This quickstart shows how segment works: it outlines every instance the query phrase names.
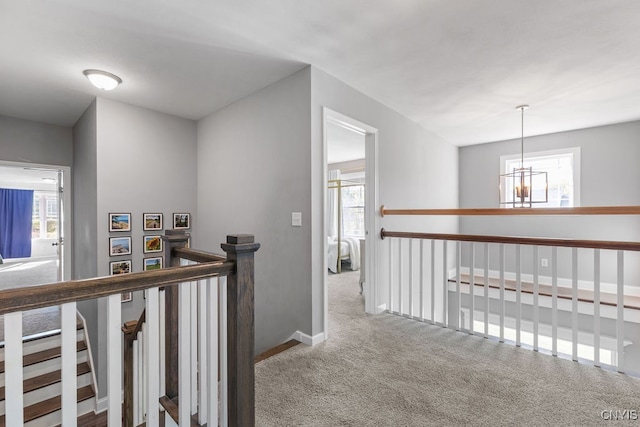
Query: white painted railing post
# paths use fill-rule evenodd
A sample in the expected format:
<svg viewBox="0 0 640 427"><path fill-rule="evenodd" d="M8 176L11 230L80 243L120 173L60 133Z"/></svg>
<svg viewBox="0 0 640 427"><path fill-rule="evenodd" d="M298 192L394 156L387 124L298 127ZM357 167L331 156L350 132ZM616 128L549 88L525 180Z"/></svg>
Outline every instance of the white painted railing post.
<svg viewBox="0 0 640 427"><path fill-rule="evenodd" d="M435 240L431 240L431 258L430 269L431 273L430 278L431 302L431 323L434 324L436 323L435 312L435 288L436 284L435 281Z"/></svg>
<svg viewBox="0 0 640 427"><path fill-rule="evenodd" d="M616 334L617 338L617 372L624 373L624 251L618 249L617 254L617 296L616 300L617 304Z"/></svg>
<svg viewBox="0 0 640 427"><path fill-rule="evenodd" d="M500 342L504 342L505 304L505 253L504 244L499 244L499 259L500 289L499 293L500 319L500 338L499 336Z"/></svg>
<svg viewBox="0 0 640 427"><path fill-rule="evenodd" d="M227 277L219 277L220 294L219 309L220 314L219 321L220 330L219 335L220 351L219 349L220 359L220 390L221 388L220 405L221 409L220 414L220 426L224 427L228 426L228 418L229 414L228 407L228 335L227 330L228 326L227 315Z"/></svg>
<svg viewBox="0 0 640 427"><path fill-rule="evenodd" d="M443 240L443 276L443 296L442 300L443 312L443 326L449 327L448 316L448 274L447 245L447 241Z"/></svg>
<svg viewBox="0 0 640 427"><path fill-rule="evenodd" d="M211 286L211 279L207 279L198 281L198 287L197 291L198 297L197 305L198 325L198 335L197 339L198 345L198 379L197 383L199 387L197 398L198 418L200 424L206 424L208 420L209 404L208 397L209 373L208 352L208 336L212 335L217 341L217 329L210 329L209 324L208 310L211 308L208 305L208 290ZM216 309L213 314L218 314Z"/></svg>
<svg viewBox="0 0 640 427"><path fill-rule="evenodd" d="M572 319L571 323L572 327L572 361L578 361L578 252L577 248L572 248Z"/></svg>
<svg viewBox="0 0 640 427"><path fill-rule="evenodd" d="M179 343L178 356L178 394L180 399L179 412L179 425L184 426L190 425L191 407L191 359L190 355L191 351L191 336L190 329L191 323L190 302L191 286L185 282L178 285L179 287L179 310L178 339Z"/></svg>
<svg viewBox="0 0 640 427"><path fill-rule="evenodd" d="M399 239L398 260L398 283L399 293L398 297L399 303L399 314L404 316L404 306L403 291L402 293L403 287L403 266L402 243L402 239Z"/></svg>
<svg viewBox="0 0 640 427"><path fill-rule="evenodd" d="M420 281L419 279L420 287L419 297L420 299L419 310L420 314L420 318L424 323L425 318L424 295L424 239L420 239L420 256L419 273Z"/></svg>
<svg viewBox="0 0 640 427"><path fill-rule="evenodd" d="M165 350L160 345L160 312L159 292L157 287L146 290L146 305L145 309L146 327L143 344L147 350L145 354L146 358L145 362L146 396L146 426L155 426L159 425L160 372L160 354Z"/></svg>
<svg viewBox="0 0 640 427"><path fill-rule="evenodd" d="M558 327L558 262L557 247L553 246L552 249L552 255L551 259L552 267L552 355L557 356L557 341L558 333L557 331Z"/></svg>
<svg viewBox="0 0 640 427"><path fill-rule="evenodd" d="M600 368L600 249L595 249L594 252L594 322L593 328L594 332L594 365Z"/></svg>
<svg viewBox="0 0 640 427"><path fill-rule="evenodd" d="M23 426L23 358L22 335L22 312L17 312L4 314L5 359L5 421L7 426Z"/></svg>
<svg viewBox="0 0 640 427"><path fill-rule="evenodd" d="M472 334L474 333L474 322L475 300L475 262L475 246L474 242L470 242L470 272L469 295L470 300L469 305L469 333Z"/></svg>
<svg viewBox="0 0 640 427"><path fill-rule="evenodd" d="M201 388L207 395L202 395L202 399L207 402L207 406L206 417L201 417L200 424L206 423L209 426L213 426L218 425L218 376L219 334L218 317L220 312L218 299L219 289L219 278L209 279L205 282L206 291L206 298L202 298L206 303L205 309L208 334L201 344L206 346L206 382L206 386Z"/></svg>
<svg viewBox="0 0 640 427"><path fill-rule="evenodd" d="M64 427L77 425L77 337L77 326L76 303L72 302L61 305L61 373L62 391L61 398L62 426Z"/></svg>
<svg viewBox="0 0 640 427"><path fill-rule="evenodd" d="M122 424L122 402L121 398L122 384L122 367L121 320L121 294L115 294L107 297L107 379L108 411L108 427L120 427Z"/></svg>
<svg viewBox="0 0 640 427"><path fill-rule="evenodd" d="M515 245L516 267L516 346L519 347L521 346L521 331L522 327L521 323L522 311L521 297L522 289L521 266L521 245Z"/></svg>
<svg viewBox="0 0 640 427"><path fill-rule="evenodd" d="M533 347L534 351L539 351L539 261L539 246L533 246L533 315Z"/></svg>
<svg viewBox="0 0 640 427"><path fill-rule="evenodd" d="M484 337L488 339L489 333L489 312L490 308L489 291L489 247L488 243L484 243L484 298Z"/></svg>
<svg viewBox="0 0 640 427"><path fill-rule="evenodd" d="M456 256L455 254L456 276L456 330L458 331L462 330L463 326L462 322L461 299L461 277L460 279L462 257L461 242L457 241L455 243Z"/></svg>

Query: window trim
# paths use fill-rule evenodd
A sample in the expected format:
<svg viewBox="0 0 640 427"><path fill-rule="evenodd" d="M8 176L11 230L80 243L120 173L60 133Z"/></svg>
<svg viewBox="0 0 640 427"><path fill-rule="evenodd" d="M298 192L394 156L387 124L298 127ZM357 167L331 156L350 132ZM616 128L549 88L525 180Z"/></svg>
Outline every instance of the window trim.
<svg viewBox="0 0 640 427"><path fill-rule="evenodd" d="M558 149L524 153L524 159L532 158L551 157L556 157L561 155L572 154L573 181L573 207L581 206L581 147L577 146ZM502 155L500 157L500 173L501 175L506 173L505 166L506 162L512 160L519 159L523 156L519 153L518 154ZM503 208L509 208L509 205L499 205Z"/></svg>

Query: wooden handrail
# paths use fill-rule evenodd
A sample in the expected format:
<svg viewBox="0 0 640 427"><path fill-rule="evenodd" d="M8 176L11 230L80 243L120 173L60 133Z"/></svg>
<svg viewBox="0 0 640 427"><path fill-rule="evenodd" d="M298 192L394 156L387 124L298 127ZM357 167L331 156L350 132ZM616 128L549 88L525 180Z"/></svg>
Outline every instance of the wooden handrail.
<svg viewBox="0 0 640 427"><path fill-rule="evenodd" d="M217 261L207 263L178 267L172 267L164 269L81 280L77 280L5 290L0 291L0 315L18 311L24 311L72 302L98 298L124 292L133 292L155 287L160 287L188 281L194 281L210 277L229 275L235 271L235 261Z"/></svg>
<svg viewBox="0 0 640 427"><path fill-rule="evenodd" d="M602 249L636 251L640 251L640 242L610 241L548 238L538 238L507 236L497 236L475 235L406 232L388 231L383 228L381 231L381 238L391 237L421 239L491 243L515 244L541 246Z"/></svg>
<svg viewBox="0 0 640 427"><path fill-rule="evenodd" d="M640 215L640 206L607 206L585 207L547 208L471 208L449 209L388 209L383 205L380 209L380 213L382 217L390 215L441 215L464 216L498 216L531 215L547 216L552 215Z"/></svg>
<svg viewBox="0 0 640 427"><path fill-rule="evenodd" d="M184 247L178 248L173 248L172 252L172 256L200 263L203 263L219 261L225 261L227 260L226 256L211 253L207 252Z"/></svg>

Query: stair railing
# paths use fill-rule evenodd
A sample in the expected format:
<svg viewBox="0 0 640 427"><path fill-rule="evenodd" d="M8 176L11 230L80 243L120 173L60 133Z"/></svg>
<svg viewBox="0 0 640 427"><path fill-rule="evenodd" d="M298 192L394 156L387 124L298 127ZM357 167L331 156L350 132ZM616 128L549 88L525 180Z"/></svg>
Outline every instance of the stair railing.
<svg viewBox="0 0 640 427"><path fill-rule="evenodd" d="M62 425L75 425L77 418L76 393L76 302L107 296L107 370L108 426L121 426L123 418L122 401L123 354L121 328L121 293L145 291L145 319L142 336L145 375L141 375L146 426L160 425L161 400L174 403L180 398L178 413L174 415L179 425L191 425L192 407L206 411L206 417L200 417L200 424L250 426L255 424L254 373L254 313L253 308L254 254L260 246L251 235L230 235L222 246L227 258L185 249L186 236L167 235L164 250L201 263L181 266L177 257L164 255L171 260L169 268L83 280L78 280L0 291L0 315L5 315L5 361L6 405L5 425L23 425L22 311L57 305L61 305L62 341ZM227 331L226 357L229 361L225 370L228 381L221 390L228 419L218 419L218 353L217 314L219 290L226 292L227 309L223 331ZM201 350L198 366L191 366L190 304L192 288L201 290L203 314L216 313L206 316L210 331L199 343ZM200 377L197 392L207 402L192 406L191 370L202 371L203 366L209 366L207 377ZM161 288L164 289L166 306L164 346L161 333Z"/></svg>

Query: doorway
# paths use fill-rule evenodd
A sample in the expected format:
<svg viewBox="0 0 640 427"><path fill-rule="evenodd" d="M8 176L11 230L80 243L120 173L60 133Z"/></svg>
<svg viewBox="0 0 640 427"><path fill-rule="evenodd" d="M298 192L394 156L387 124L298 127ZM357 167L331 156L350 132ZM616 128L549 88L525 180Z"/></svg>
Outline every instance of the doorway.
<svg viewBox="0 0 640 427"><path fill-rule="evenodd" d="M0 223L0 255L2 259L0 266L0 287L4 289L55 282L70 279L70 260L69 247L64 239L70 227L70 218L66 213L70 211L70 193L64 191L66 185L70 180L70 168L66 167L5 162L0 162L0 209L2 209Z"/></svg>
<svg viewBox="0 0 640 427"><path fill-rule="evenodd" d="M377 129L327 108L323 108L323 135L325 155L324 170L325 178L325 217L324 226L326 265L324 276L324 335L328 339L328 282L330 274L341 274L343 265L347 270L357 265L359 273L351 273L361 284L366 313L377 313L377 293L375 261L376 257L375 232L377 225L376 211L377 201Z"/></svg>

